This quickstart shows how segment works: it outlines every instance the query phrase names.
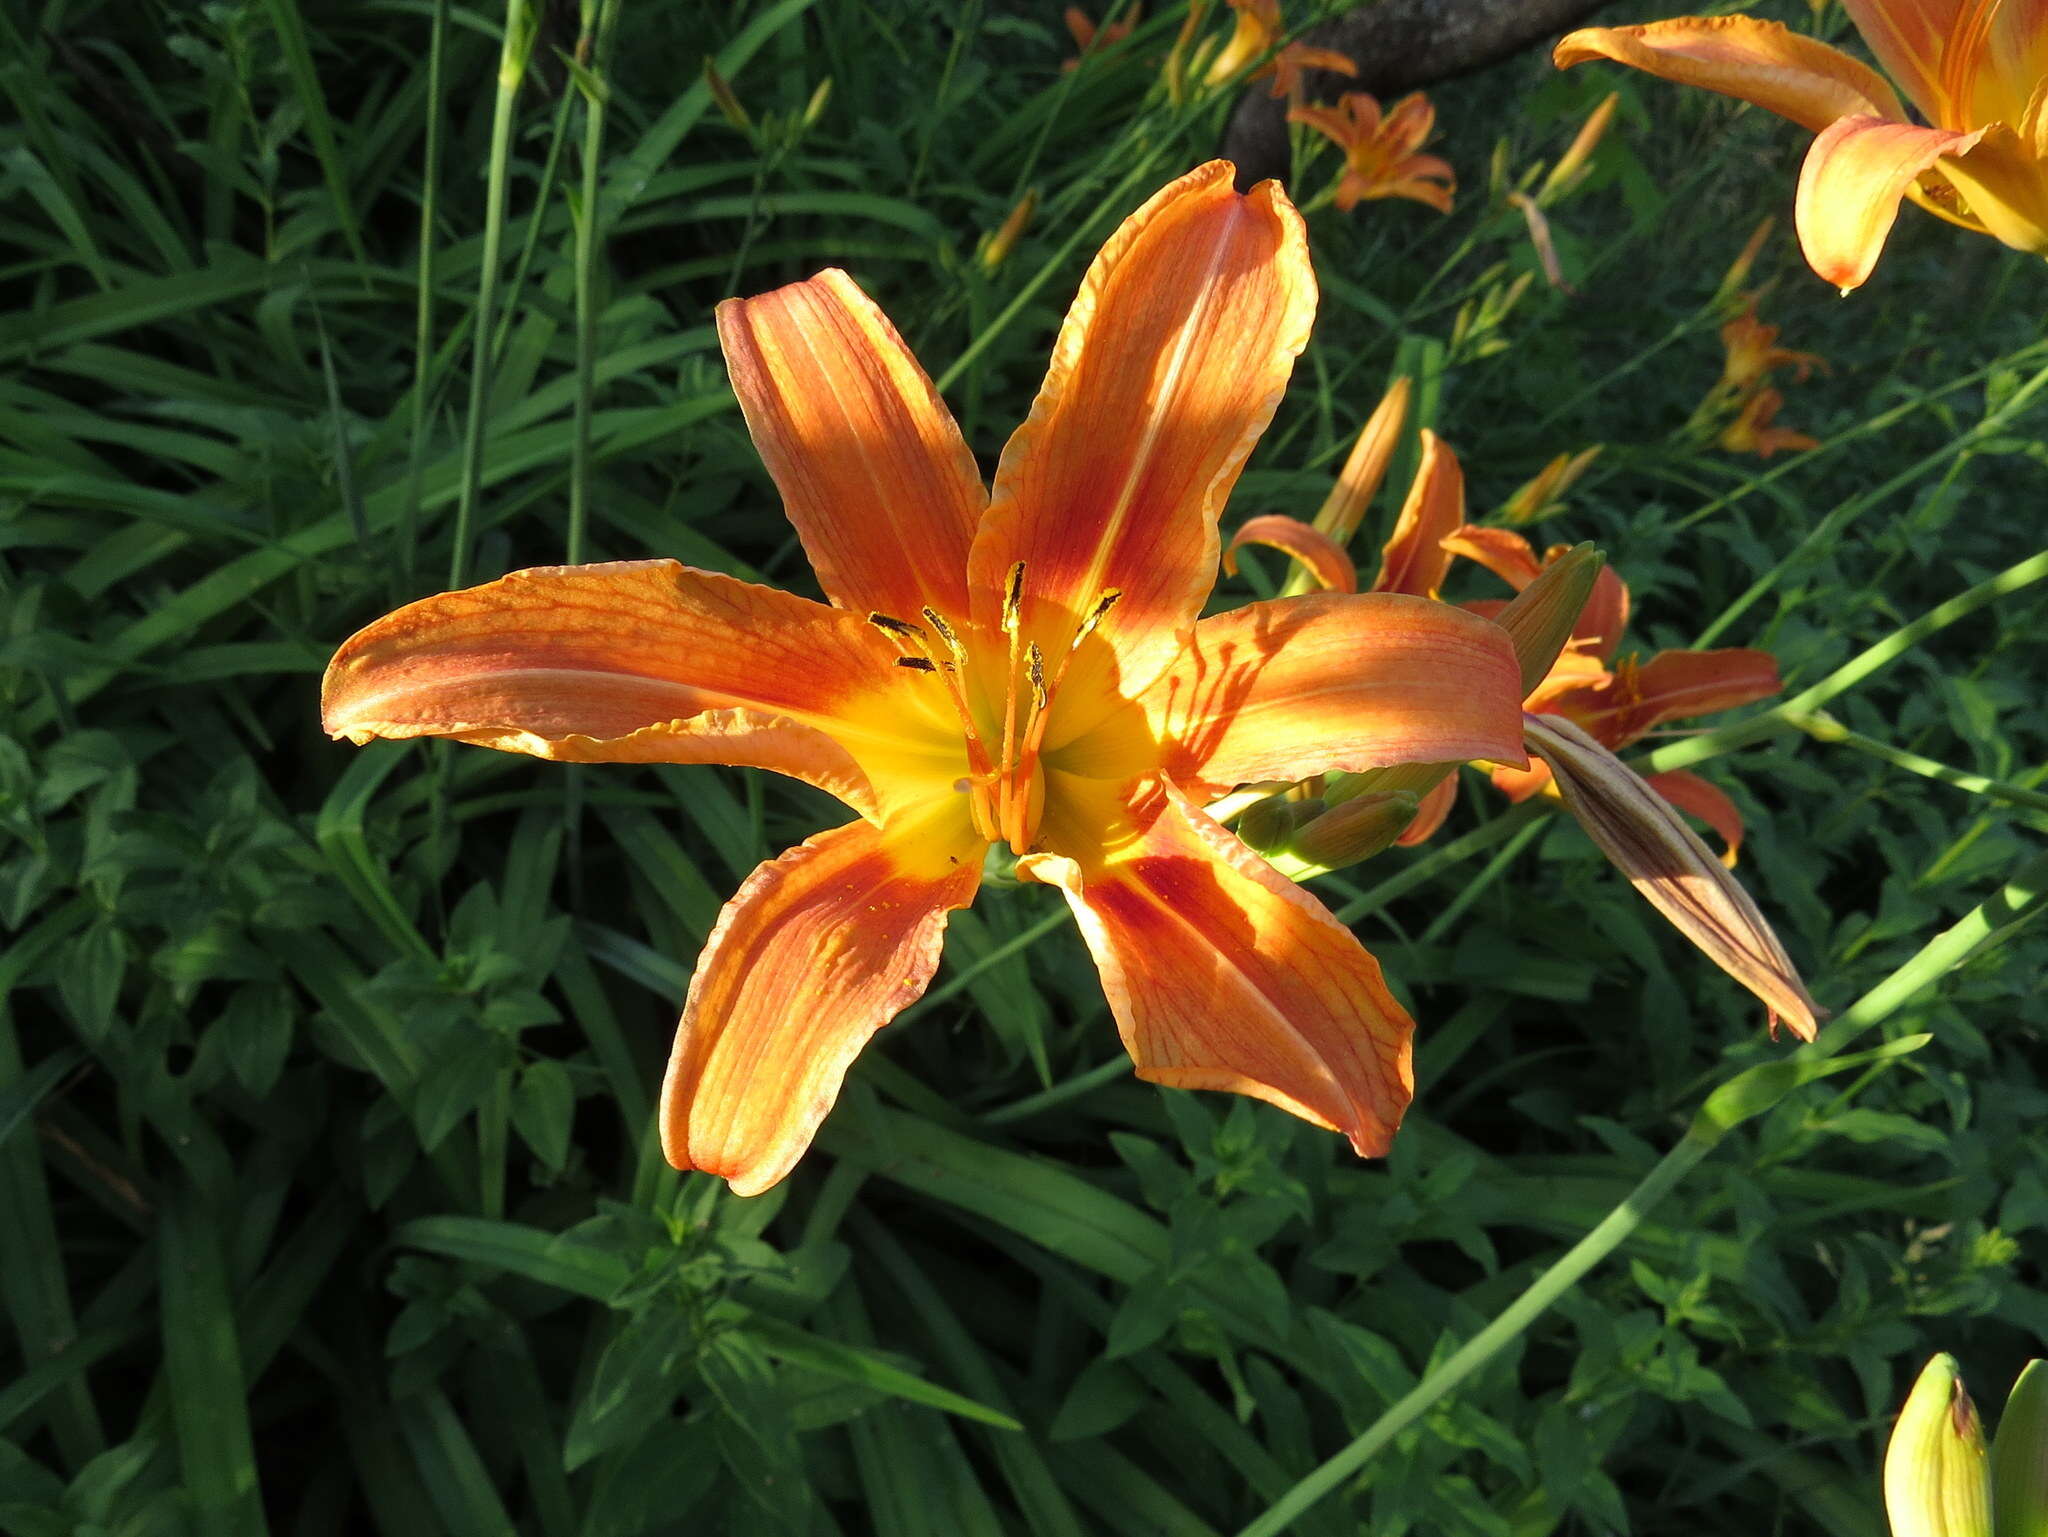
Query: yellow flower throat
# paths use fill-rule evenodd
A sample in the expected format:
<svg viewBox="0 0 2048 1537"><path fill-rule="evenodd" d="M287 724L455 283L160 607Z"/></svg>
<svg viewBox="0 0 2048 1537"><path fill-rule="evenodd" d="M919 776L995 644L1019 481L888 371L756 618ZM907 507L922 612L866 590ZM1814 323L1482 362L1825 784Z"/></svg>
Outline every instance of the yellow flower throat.
<svg viewBox="0 0 2048 1537"><path fill-rule="evenodd" d="M1122 597L1121 589L1106 589L1095 599L1051 673L1039 643L1023 639L1021 621L1025 566L1021 560L1009 568L1000 625L1006 639L1002 676L1000 730L982 729L965 683L974 663L955 626L929 605L920 609L922 624L873 611L867 622L912 650L896 659L897 667L939 678L960 721L970 772L954 787L967 795L976 833L990 842L1005 842L1020 856L1030 851L1044 810L1045 782L1038 769L1052 704L1076 651Z"/></svg>

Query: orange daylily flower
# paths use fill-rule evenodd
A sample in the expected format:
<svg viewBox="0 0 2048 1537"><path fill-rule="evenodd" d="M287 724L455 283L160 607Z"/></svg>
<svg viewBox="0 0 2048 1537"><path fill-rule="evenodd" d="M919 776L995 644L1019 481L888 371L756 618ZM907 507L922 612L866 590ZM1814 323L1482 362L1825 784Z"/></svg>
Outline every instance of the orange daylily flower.
<svg viewBox="0 0 2048 1537"><path fill-rule="evenodd" d="M1227 0L1233 12L1233 33L1209 65L1204 82L1211 87L1226 83L1274 48L1283 32L1278 0Z"/></svg>
<svg viewBox="0 0 2048 1537"><path fill-rule="evenodd" d="M1808 262L1819 275L1847 293L1869 277L1904 196L1939 217L2032 254L2048 254L2048 101L2038 87L2048 72L2048 0L1842 0L1858 31L1929 126L1915 124L1886 77L1847 54L1777 24L1747 17L1683 18L1643 25L1579 30L1561 40L1553 56L1560 68L1602 56L1672 80L1747 100L1815 132L1795 194L1795 222Z"/></svg>
<svg viewBox="0 0 2048 1537"><path fill-rule="evenodd" d="M1748 294L1743 310L1723 325L1720 334L1726 354L1721 384L1732 390L1747 390L1779 367L1793 367L1795 382L1804 382L1816 367L1825 370L1827 365L1820 355L1777 347L1781 327L1762 322L1757 314L1758 295Z"/></svg>
<svg viewBox="0 0 2048 1537"><path fill-rule="evenodd" d="M1134 4L1122 18L1100 28L1080 6L1068 6L1063 14L1063 21L1077 48L1077 55L1062 61L1062 72L1070 72L1079 67L1083 59L1093 51L1106 50L1127 39L1142 19L1143 7Z"/></svg>
<svg viewBox="0 0 2048 1537"><path fill-rule="evenodd" d="M1527 696L1526 711L1569 719L1601 746L1618 753L1666 722L1731 709L1778 693L1782 687L1774 659L1765 651L1743 648L1660 652L1641 664L1632 656L1615 659L1628 619L1630 599L1626 583L1608 567L1603 568L1569 642L1546 678ZM1536 578L1546 561L1562 557L1567 547L1553 546L1540 562L1532 545L1520 534L1503 528L1467 527L1444 540L1447 549L1487 567L1519 592ZM1697 775L1678 771L1650 776L1649 783L1671 803L1707 822L1724 839L1731 864L1743 835L1738 811L1722 791ZM1525 769L1498 765L1491 771L1495 786L1516 803L1551 788L1550 767L1538 761ZM1469 605L1490 614L1496 603Z"/></svg>
<svg viewBox="0 0 2048 1537"><path fill-rule="evenodd" d="M1475 616L1410 597L1324 593L1258 603L1199 620L1218 563L1217 513L1278 402L1311 325L1316 292L1300 217L1273 181L1241 196L1220 160L1182 176L1130 217L1094 261L1059 335L1045 383L986 491L954 419L878 307L839 271L718 308L719 332L747 422L831 605L661 560L536 569L401 608L348 640L329 667L323 701L326 729L349 740L434 735L568 761L719 762L775 769L831 791L857 815L759 867L723 911L698 961L662 1092L662 1145L675 1166L719 1173L742 1195L776 1184L806 1149L856 1054L934 975L947 913L972 901L990 848L1007 844L1022 878L1058 886L1072 907L1139 1075L1161 1084L1247 1093L1345 1135L1362 1155L1384 1152L1411 1094L1410 1021L1355 936L1201 809L1232 786L1419 760L1525 760L1518 669L1506 633Z"/></svg>
<svg viewBox="0 0 2048 1537"><path fill-rule="evenodd" d="M1276 99L1300 100L1303 89L1303 72L1312 69L1329 71L1354 79L1358 72L1356 63L1348 56L1335 50L1315 47L1296 40L1282 47L1267 66L1254 74L1253 79L1271 76L1270 95Z"/></svg>
<svg viewBox="0 0 2048 1537"><path fill-rule="evenodd" d="M1275 49L1284 30L1278 0L1227 0L1235 14L1232 34L1210 65L1205 78L1208 85L1221 85L1235 77L1255 60ZM1298 99L1301 93L1303 70L1324 69L1355 78L1358 66L1346 54L1296 41L1281 46L1266 63L1249 75L1251 81L1270 77L1272 97Z"/></svg>
<svg viewBox="0 0 2048 1537"><path fill-rule="evenodd" d="M1783 402L1782 393L1775 388L1767 387L1753 391L1744 401L1736 417L1725 427L1716 440L1719 446L1732 452L1749 452L1765 458L1780 450L1804 450L1819 447L1819 441L1808 434L1770 425Z"/></svg>
<svg viewBox="0 0 2048 1537"><path fill-rule="evenodd" d="M1398 197L1422 202L1446 214L1452 211L1456 172L1440 157L1415 152L1434 130L1434 107L1421 92L1412 93L1383 113L1377 98L1365 92L1344 93L1336 107L1301 106L1290 109L1287 120L1311 126L1345 150L1346 167L1333 198L1340 211L1347 211L1363 200Z"/></svg>

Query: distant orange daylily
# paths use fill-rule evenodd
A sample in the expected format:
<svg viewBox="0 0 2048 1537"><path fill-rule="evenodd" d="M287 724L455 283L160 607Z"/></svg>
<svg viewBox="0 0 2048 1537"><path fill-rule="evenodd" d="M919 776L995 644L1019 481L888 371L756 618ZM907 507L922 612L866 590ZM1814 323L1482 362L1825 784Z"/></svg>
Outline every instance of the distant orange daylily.
<svg viewBox="0 0 2048 1537"><path fill-rule="evenodd" d="M1745 397L1737 414L1723 429L1716 439L1718 446L1732 452L1748 452L1766 459L1779 450L1805 450L1819 447L1819 440L1808 434L1772 424L1783 402L1782 392L1773 387L1763 387Z"/></svg>
<svg viewBox="0 0 2048 1537"><path fill-rule="evenodd" d="M1681 18L1642 25L1585 29L1566 36L1554 51L1559 68L1605 57L1671 80L1747 100L1815 132L1798 184L1794 222L1813 270L1846 293L1869 277L1904 196L1943 219L2033 254L2048 254L2048 112L2039 84L2048 73L2048 0L1842 0L1857 30L1931 127L1914 124L1890 82L1861 61L1779 24L1747 17Z"/></svg>
<svg viewBox="0 0 2048 1537"><path fill-rule="evenodd" d="M1419 760L1525 761L1513 649L1496 625L1443 606L1399 596L1302 595L1197 620L1216 572L1218 513L1307 340L1316 294L1300 217L1273 181L1240 196L1220 160L1174 181L1128 219L1088 270L1031 413L1004 450L991 496L951 415L882 313L839 271L718 308L719 332L746 420L832 606L659 559L529 571L404 607L352 637L329 666L323 699L326 729L351 740L432 735L568 761L715 762L770 768L830 790L859 815L760 866L723 911L698 962L663 1089L662 1145L674 1165L722 1174L743 1195L769 1188L798 1161L865 1041L925 988L936 967L947 913L972 901L991 846L1007 844L1023 878L1058 886L1072 907L1139 1075L1161 1084L1247 1093L1346 1135L1361 1154L1383 1153L1411 1094L1410 1021L1356 937L1200 808L1232 786Z"/></svg>
<svg viewBox="0 0 2048 1537"><path fill-rule="evenodd" d="M1793 367L1795 381L1804 382L1816 367L1826 370L1826 363L1818 354L1781 348L1776 344L1782 328L1763 322L1758 314L1758 294L1746 294L1744 308L1721 327L1720 336L1726 353L1721 386L1734 391L1746 391L1779 367Z"/></svg>
<svg viewBox="0 0 2048 1537"><path fill-rule="evenodd" d="M1401 198L1422 202L1446 214L1452 210L1456 175L1449 163L1437 156L1415 153L1434 129L1435 109L1422 92L1411 93L1383 113L1378 99L1366 92L1344 93L1336 107L1300 106L1290 109L1287 120L1311 126L1340 147L1346 155L1346 167L1333 198L1340 211L1348 211L1364 199Z"/></svg>
<svg viewBox="0 0 2048 1537"><path fill-rule="evenodd" d="M1278 0L1227 0L1234 14L1232 34L1210 65L1205 79L1209 85L1220 85L1235 77L1256 59L1272 51L1274 56L1247 77L1253 80L1271 77L1270 94L1275 98L1296 98L1300 94L1304 69L1324 69L1352 77L1358 72L1355 62L1342 53L1296 41L1275 48L1284 31Z"/></svg>
<svg viewBox="0 0 2048 1537"><path fill-rule="evenodd" d="M1142 18L1143 7L1135 4L1120 19L1100 27L1078 6L1069 5L1063 13L1063 21L1078 51L1077 55L1062 61L1062 72L1072 72L1092 52L1109 49L1128 39Z"/></svg>

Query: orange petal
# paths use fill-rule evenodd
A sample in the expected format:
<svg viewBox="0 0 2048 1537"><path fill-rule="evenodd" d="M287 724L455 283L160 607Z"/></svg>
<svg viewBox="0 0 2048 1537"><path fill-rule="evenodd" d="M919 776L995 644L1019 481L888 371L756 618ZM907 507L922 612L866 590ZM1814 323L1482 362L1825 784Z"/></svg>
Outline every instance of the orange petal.
<svg viewBox="0 0 2048 1537"><path fill-rule="evenodd" d="M727 300L717 308L718 328L734 387L752 434L827 595L843 607L913 619L925 604L958 618L966 614L965 581L969 544L985 502L977 466L952 416L887 318L843 271L832 269L756 298Z"/></svg>
<svg viewBox="0 0 2048 1537"><path fill-rule="evenodd" d="M1843 116L1871 115L1904 121L1905 111L1892 87L1876 72L1850 56L1774 22L1731 16L1710 18L1689 17L1635 26L1584 29L1569 34L1556 45L1552 61L1563 69L1601 56L1682 84L1697 86L1753 103L1818 133Z"/></svg>
<svg viewBox="0 0 2048 1537"><path fill-rule="evenodd" d="M1440 547L1452 556L1462 556L1485 567L1520 592L1541 574L1542 564L1526 536L1506 528L1464 525L1453 530L1439 541Z"/></svg>
<svg viewBox="0 0 2048 1537"><path fill-rule="evenodd" d="M1500 627L1450 605L1396 594L1315 594L1254 604L1200 621L1187 652L1143 700L1169 774L1191 789L1304 778L1330 770L1357 771L1403 763L1440 763L1482 759L1523 762L1519 670L1508 635ZM1061 765L1081 773L1088 744L1084 739Z"/></svg>
<svg viewBox="0 0 2048 1537"><path fill-rule="evenodd" d="M1666 721L1719 712L1774 695L1782 688L1774 658L1759 649L1664 651L1638 667L1625 662L1599 680L1581 683L1565 677L1558 688L1547 685L1529 698L1529 710L1568 717L1607 747L1623 748Z"/></svg>
<svg viewBox="0 0 2048 1537"><path fill-rule="evenodd" d="M1027 855L1019 874L1061 887L1102 974L1105 992L1139 1077L1171 1087L1222 1090L1263 1099L1317 1125L1341 1131L1361 1156L1384 1155L1412 1094L1411 1019L1387 990L1377 963L1325 908L1170 787L1134 813L1136 832L1113 856L1084 865L1055 855Z"/></svg>
<svg viewBox="0 0 2048 1537"><path fill-rule="evenodd" d="M1455 455L1430 428L1421 429L1421 460L1394 528L1383 550L1382 568L1372 591L1434 598L1452 558L1442 546L1443 539L1464 525L1464 492L1462 470Z"/></svg>
<svg viewBox="0 0 2048 1537"><path fill-rule="evenodd" d="M414 602L362 629L338 650L323 681L323 722L330 735L360 741L440 735L537 756L597 761L612 742L629 761L706 761L699 751L714 738L728 740L743 754L753 721L733 717L691 733L642 733L717 711L744 711L830 732L858 704L889 686L891 655L861 619L801 598L664 559L524 570L481 586ZM801 739L785 729L779 733L784 748ZM675 746L679 757L666 758L661 743Z"/></svg>
<svg viewBox="0 0 2048 1537"><path fill-rule="evenodd" d="M1945 45L1954 30L1960 0L1843 0L1844 6L1856 28L1887 73L1902 86L1908 97L1932 121L1947 121L1941 106L1938 72Z"/></svg>
<svg viewBox="0 0 2048 1537"><path fill-rule="evenodd" d="M1029 415L1003 452L990 509L974 542L970 571L978 620L995 631L1011 566L1024 563L1023 629L1049 657L1062 655L1078 625L1107 589L1121 590L1121 601L1097 633L1114 655L1121 692L1132 696L1169 664L1216 576L1218 514L1253 444L1274 412L1313 317L1315 290L1301 219L1275 182L1236 194L1231 164L1215 160L1169 184L1126 221L1093 262L1057 340L1047 376Z"/></svg>
<svg viewBox="0 0 2048 1537"><path fill-rule="evenodd" d="M1237 530L1223 556L1225 572L1236 575L1236 551L1247 542L1281 550L1307 570L1321 589L1353 594L1358 586L1355 567L1341 546L1312 526L1285 515L1269 514L1251 518Z"/></svg>
<svg viewBox="0 0 2048 1537"><path fill-rule="evenodd" d="M849 1065L874 1032L922 994L939 960L946 912L970 904L980 876L980 845L974 840L934 836L931 827L893 837L861 820L820 834L757 868L724 909L698 961L663 1086L660 1125L664 1151L674 1166L722 1175L738 1195L756 1195L781 1180L801 1156L836 1098Z"/></svg>
<svg viewBox="0 0 2048 1537"><path fill-rule="evenodd" d="M1743 836L1743 821L1739 810L1726 793L1713 783L1690 771L1675 770L1646 776L1646 783L1670 804L1705 823L1720 836L1725 847L1721 862L1732 868L1736 863Z"/></svg>
<svg viewBox="0 0 2048 1537"><path fill-rule="evenodd" d="M1845 293L1862 284L1874 267L1908 186L1944 156L1958 155L1974 146L1984 133L1921 127L1871 116L1853 116L1836 121L1816 138L1803 163L1795 197L1795 222L1804 254L1815 273Z"/></svg>
<svg viewBox="0 0 2048 1537"><path fill-rule="evenodd" d="M1593 590L1573 630L1573 640L1576 648L1602 661L1612 658L1621 641L1630 614L1630 593L1625 582L1610 565L1605 565L1595 579ZM1567 547L1559 546L1545 554L1549 559Z"/></svg>
<svg viewBox="0 0 2048 1537"><path fill-rule="evenodd" d="M1395 840L1396 847L1413 847L1425 842L1437 832L1447 818L1457 798L1459 780L1454 772L1442 780L1425 794L1414 818Z"/></svg>

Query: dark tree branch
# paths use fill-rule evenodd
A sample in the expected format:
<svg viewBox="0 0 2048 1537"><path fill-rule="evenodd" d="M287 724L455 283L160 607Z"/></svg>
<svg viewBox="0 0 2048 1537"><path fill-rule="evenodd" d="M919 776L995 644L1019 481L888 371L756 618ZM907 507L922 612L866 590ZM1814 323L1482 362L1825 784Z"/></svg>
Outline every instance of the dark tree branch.
<svg viewBox="0 0 2048 1537"><path fill-rule="evenodd" d="M1343 53L1360 66L1355 81L1326 71L1309 71L1305 83L1309 99L1328 99L1344 89L1364 90L1384 98L1488 65L1590 14L1603 0L1378 0L1310 31L1304 41ZM1223 153L1238 165L1240 187L1287 173L1288 157L1284 102L1272 99L1260 83L1245 92L1226 130Z"/></svg>

